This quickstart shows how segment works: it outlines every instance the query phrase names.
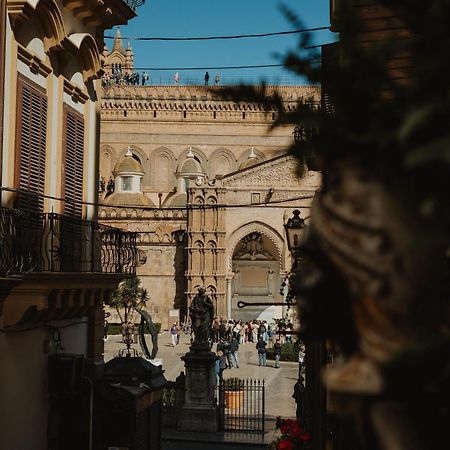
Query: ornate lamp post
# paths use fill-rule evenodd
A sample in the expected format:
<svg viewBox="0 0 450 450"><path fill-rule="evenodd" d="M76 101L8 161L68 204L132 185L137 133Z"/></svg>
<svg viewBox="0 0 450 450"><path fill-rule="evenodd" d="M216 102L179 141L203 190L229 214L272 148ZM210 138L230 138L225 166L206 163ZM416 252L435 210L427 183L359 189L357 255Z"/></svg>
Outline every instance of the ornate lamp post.
<svg viewBox="0 0 450 450"><path fill-rule="evenodd" d="M320 371L324 357L324 346L323 342L319 342L307 341L305 361L306 377L305 389L303 389L302 378L301 379L302 371L301 363L299 363L299 378L295 389L296 397L296 401L301 403L301 411L308 430L312 434L311 450L323 450L325 446L326 420L326 394L320 379ZM301 248L302 236L306 226L303 218L300 218L300 210L294 210L293 215L284 225L287 238L287 242L288 248L292 255L293 261L290 277L292 279L301 275ZM295 293L291 286L288 298L295 301Z"/></svg>
<svg viewBox="0 0 450 450"><path fill-rule="evenodd" d="M300 217L300 210L293 210L293 217L289 218L284 226L287 238L287 242L288 248L294 258L294 264L296 264L296 260L299 256L299 248L301 239L301 235L305 227L304 219Z"/></svg>

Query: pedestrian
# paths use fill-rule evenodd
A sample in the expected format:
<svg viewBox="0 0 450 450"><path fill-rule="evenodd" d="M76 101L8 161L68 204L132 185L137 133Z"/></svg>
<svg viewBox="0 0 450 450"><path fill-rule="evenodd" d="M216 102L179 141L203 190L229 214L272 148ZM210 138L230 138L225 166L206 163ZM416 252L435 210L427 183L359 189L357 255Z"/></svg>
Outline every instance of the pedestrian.
<svg viewBox="0 0 450 450"><path fill-rule="evenodd" d="M215 83L217 86L220 82L220 75L217 73L215 77Z"/></svg>
<svg viewBox="0 0 450 450"><path fill-rule="evenodd" d="M221 318L220 317L219 334L220 339L224 340L225 338L226 327L223 319Z"/></svg>
<svg viewBox="0 0 450 450"><path fill-rule="evenodd" d="M213 320L212 326L213 332L213 342L218 342L220 338L220 331L219 333L220 325L220 321L218 317L216 315Z"/></svg>
<svg viewBox="0 0 450 450"><path fill-rule="evenodd" d="M256 345L256 349L258 350L259 364L259 366L265 366L266 364L266 343L261 337L260 339Z"/></svg>
<svg viewBox="0 0 450 450"><path fill-rule="evenodd" d="M172 342L173 347L175 347L177 344L178 328L176 322L174 322L170 330L170 331Z"/></svg>
<svg viewBox="0 0 450 450"><path fill-rule="evenodd" d="M179 74L177 71L174 76L175 83L178 84L179 82Z"/></svg>
<svg viewBox="0 0 450 450"><path fill-rule="evenodd" d="M245 342L246 330L246 329L245 325L241 322L240 323L239 340L239 344L241 344Z"/></svg>
<svg viewBox="0 0 450 450"><path fill-rule="evenodd" d="M288 331L292 332L293 328L293 325L290 319L289 319L287 324L286 325L286 329L287 333ZM289 334L286 334L286 342L292 342L292 336L289 332Z"/></svg>
<svg viewBox="0 0 450 450"><path fill-rule="evenodd" d="M206 72L204 78L205 84L207 87L209 83L209 79L210 77L208 72Z"/></svg>
<svg viewBox="0 0 450 450"><path fill-rule="evenodd" d="M236 337L232 337L229 348L230 356L231 363L233 368L239 368L239 361L237 352L239 348L239 345Z"/></svg>
<svg viewBox="0 0 450 450"><path fill-rule="evenodd" d="M145 70L142 75L142 85L145 85L148 79L148 76Z"/></svg>
<svg viewBox="0 0 450 450"><path fill-rule="evenodd" d="M223 378L223 374L224 370L228 367L228 365L226 357L223 352L224 351L218 350L217 353L218 358L219 356L218 363L218 385Z"/></svg>
<svg viewBox="0 0 450 450"><path fill-rule="evenodd" d="M115 188L115 184L114 180L111 176L107 184L107 192L106 196L110 195L114 192Z"/></svg>
<svg viewBox="0 0 450 450"><path fill-rule="evenodd" d="M294 392L292 396L296 403L296 418L300 423L304 424L305 420L305 393L304 378L301 374L294 386Z"/></svg>
<svg viewBox="0 0 450 450"><path fill-rule="evenodd" d="M177 325L177 345L179 344L180 338L181 327L178 323Z"/></svg>
<svg viewBox="0 0 450 450"><path fill-rule="evenodd" d="M280 344L280 339L278 338L275 343L274 346L275 365L275 368L280 368L280 366L279 362L281 357L282 347L281 342Z"/></svg>
<svg viewBox="0 0 450 450"><path fill-rule="evenodd" d="M300 370L301 374L305 369L304 365L306 353L305 346L306 345L302 344L299 349L298 357L299 367L300 365Z"/></svg>
<svg viewBox="0 0 450 450"><path fill-rule="evenodd" d="M259 330L259 325L256 320L255 322L252 323L252 342L258 342Z"/></svg>

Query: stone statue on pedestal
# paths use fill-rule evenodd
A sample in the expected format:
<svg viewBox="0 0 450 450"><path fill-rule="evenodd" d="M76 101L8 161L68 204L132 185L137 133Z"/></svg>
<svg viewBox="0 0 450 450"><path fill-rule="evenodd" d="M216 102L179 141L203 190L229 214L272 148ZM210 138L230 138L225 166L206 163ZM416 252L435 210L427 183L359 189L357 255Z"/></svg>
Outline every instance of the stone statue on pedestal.
<svg viewBox="0 0 450 450"><path fill-rule="evenodd" d="M204 287L200 286L189 308L189 313L192 323L194 335L194 340L189 352L181 358L185 362L186 379L185 402L181 409L181 413L178 423L178 428L183 431L212 432L217 432L217 413L215 397L215 388L216 384L215 365L217 356L210 350L211 346L209 338L214 314L214 306L211 298Z"/></svg>
<svg viewBox="0 0 450 450"><path fill-rule="evenodd" d="M202 286L200 286L196 295L195 295L189 308L189 314L191 319L194 335L194 344L203 344L207 343L209 345L210 332L214 315L214 306L211 297L206 293L206 289Z"/></svg>

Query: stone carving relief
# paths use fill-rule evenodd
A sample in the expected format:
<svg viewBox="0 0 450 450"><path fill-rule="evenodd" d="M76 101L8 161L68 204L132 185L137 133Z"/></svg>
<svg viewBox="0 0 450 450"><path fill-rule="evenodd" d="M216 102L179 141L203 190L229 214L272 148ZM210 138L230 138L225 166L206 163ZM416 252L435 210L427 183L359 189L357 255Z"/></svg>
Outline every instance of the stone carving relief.
<svg viewBox="0 0 450 450"><path fill-rule="evenodd" d="M304 177L300 178L297 174L297 161L291 156L287 155L269 161L265 164L261 164L254 168L250 168L242 172L223 177L223 187L229 187L233 186L240 187L261 187L276 186L282 188L304 188L319 189L321 177L318 172L309 171Z"/></svg>
<svg viewBox="0 0 450 450"><path fill-rule="evenodd" d="M232 259L239 260L274 260L270 253L265 250L263 246L261 233L253 232L243 238L240 244L240 248L237 249Z"/></svg>

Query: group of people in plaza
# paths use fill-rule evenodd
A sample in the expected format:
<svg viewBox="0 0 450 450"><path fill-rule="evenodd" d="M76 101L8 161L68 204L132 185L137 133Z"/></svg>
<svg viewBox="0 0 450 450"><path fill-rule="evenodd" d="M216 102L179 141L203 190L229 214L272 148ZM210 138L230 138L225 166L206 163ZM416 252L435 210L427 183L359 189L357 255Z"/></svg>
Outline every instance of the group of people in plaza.
<svg viewBox="0 0 450 450"><path fill-rule="evenodd" d="M280 334L280 341L282 345L285 342L292 342L292 335L288 332L293 330L293 325L291 319L281 319L277 321L276 326L268 324L266 320L252 320L245 322L241 320L225 320L216 316L212 322L211 337L212 343L217 343L221 339L228 340L234 336L239 344L246 343L257 343L262 338L266 344L275 342L273 338L277 333Z"/></svg>
<svg viewBox="0 0 450 450"><path fill-rule="evenodd" d="M239 368L239 361L238 352L240 344L254 344L258 355L258 360L259 366L266 366L266 362L267 348L273 347L274 351L275 367L279 369L283 343L288 342L292 342L292 335L284 333L287 330L293 330L293 325L291 320L279 320L276 326L270 325L264 320L253 320L246 322L235 320L225 320L216 316L213 320L211 332L211 346L217 343L216 350L217 359L215 371L218 384L222 378L225 369Z"/></svg>

